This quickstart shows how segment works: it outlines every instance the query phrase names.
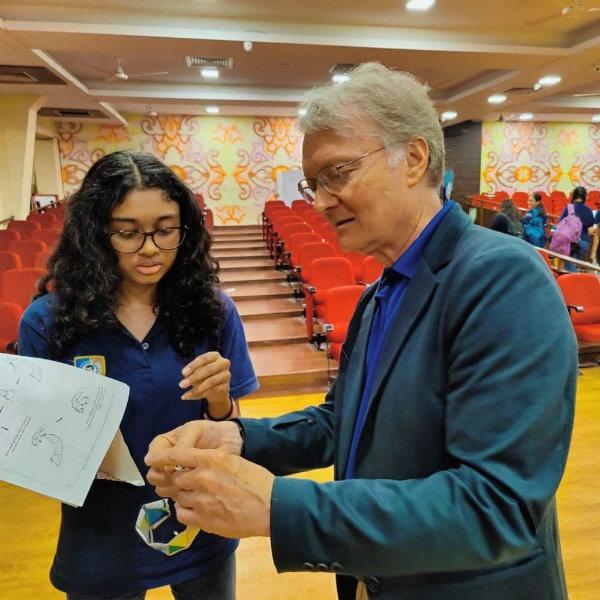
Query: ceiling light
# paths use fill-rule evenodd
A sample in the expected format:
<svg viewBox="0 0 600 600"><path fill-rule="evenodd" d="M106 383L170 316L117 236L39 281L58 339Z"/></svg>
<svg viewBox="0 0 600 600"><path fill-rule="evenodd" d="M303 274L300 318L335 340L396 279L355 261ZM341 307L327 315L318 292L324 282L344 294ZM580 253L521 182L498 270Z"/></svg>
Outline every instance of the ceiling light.
<svg viewBox="0 0 600 600"><path fill-rule="evenodd" d="M451 120L455 119L458 115L459 114L455 111L446 111L441 114L441 120L444 121Z"/></svg>
<svg viewBox="0 0 600 600"><path fill-rule="evenodd" d="M332 74L332 78L333 82L337 83L341 83L345 82L349 80L349 75L345 73L338 73L340 72Z"/></svg>
<svg viewBox="0 0 600 600"><path fill-rule="evenodd" d="M534 115L531 113L523 113L519 115L519 120L529 120L533 119Z"/></svg>
<svg viewBox="0 0 600 600"><path fill-rule="evenodd" d="M427 10L435 4L435 0L407 0L406 5L406 10L417 11L422 11Z"/></svg>
<svg viewBox="0 0 600 600"><path fill-rule="evenodd" d="M204 67L199 70L203 78L215 79L219 77L219 70L215 67Z"/></svg>
<svg viewBox="0 0 600 600"><path fill-rule="evenodd" d="M600 114L596 114L591 117L591 120L594 122L600 122Z"/></svg>
<svg viewBox="0 0 600 600"><path fill-rule="evenodd" d="M561 81L561 77L557 75L548 75L539 79L538 83L542 86L546 87L548 86L552 86L557 84Z"/></svg>
<svg viewBox="0 0 600 600"><path fill-rule="evenodd" d="M205 109L207 114L219 114L219 107L215 106L207 106Z"/></svg>
<svg viewBox="0 0 600 600"><path fill-rule="evenodd" d="M307 111L305 108L300 108L298 111L298 115L301 116L302 116L306 115Z"/></svg>
<svg viewBox="0 0 600 600"><path fill-rule="evenodd" d="M537 91L538 90L542 88L542 85L538 82L534 84L533 89Z"/></svg>
<svg viewBox="0 0 600 600"><path fill-rule="evenodd" d="M249 40L245 40L247 41L243 41L243 47L246 52L250 52L253 48L253 42Z"/></svg>
<svg viewBox="0 0 600 600"><path fill-rule="evenodd" d="M488 97L488 103L495 104L499 104L504 102L507 100L507 96L503 94L495 94Z"/></svg>

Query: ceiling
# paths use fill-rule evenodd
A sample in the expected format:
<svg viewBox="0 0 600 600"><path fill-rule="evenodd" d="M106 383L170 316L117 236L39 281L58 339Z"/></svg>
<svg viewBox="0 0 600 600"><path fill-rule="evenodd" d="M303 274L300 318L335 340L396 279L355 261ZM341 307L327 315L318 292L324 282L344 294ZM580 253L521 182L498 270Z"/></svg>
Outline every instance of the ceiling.
<svg viewBox="0 0 600 600"><path fill-rule="evenodd" d="M297 0L181 0L166 9L164 0L105 0L101 2L81 0L0 2L0 65L45 66L67 85L0 84L0 94L19 93L44 94L47 107L100 110L108 122L125 124L129 112L147 112L149 103L158 112L201 114L207 105L218 105L224 115L296 115L298 103L306 89L329 81L332 65L377 60L390 67L410 71L429 84L439 111L454 110L459 115L447 124L473 119L488 120L517 118L521 112L531 112L537 120L590 121L592 115L600 114L600 11L586 12L588 8L600 7L600 0L439 0L430 11L416 13L407 11L404 0L303 0L301 12ZM185 67L184 56L233 59L233 69L220 71L220 79L209 83L201 77L198 68ZM168 71L168 74L133 77L126 81L105 80L115 71L117 56L128 75ZM560 84L534 91L533 84L547 73L562 76ZM502 91L509 97L500 107L488 104L487 97ZM561 15L562 8L581 4L566 17ZM244 51L242 41L253 41L252 51Z"/></svg>

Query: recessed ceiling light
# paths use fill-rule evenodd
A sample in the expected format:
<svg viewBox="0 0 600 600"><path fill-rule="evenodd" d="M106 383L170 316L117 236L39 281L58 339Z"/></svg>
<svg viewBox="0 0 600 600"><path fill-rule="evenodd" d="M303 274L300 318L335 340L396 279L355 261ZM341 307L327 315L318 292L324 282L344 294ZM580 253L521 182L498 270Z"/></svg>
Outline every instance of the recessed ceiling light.
<svg viewBox="0 0 600 600"><path fill-rule="evenodd" d="M215 67L204 67L200 69L201 76L205 78L214 79L219 78L219 70Z"/></svg>
<svg viewBox="0 0 600 600"><path fill-rule="evenodd" d="M406 5L406 10L417 11L422 11L427 10L435 4L435 0L407 0Z"/></svg>
<svg viewBox="0 0 600 600"><path fill-rule="evenodd" d="M337 83L342 83L348 81L349 77L349 75L344 73L334 73L332 76L332 80Z"/></svg>
<svg viewBox="0 0 600 600"><path fill-rule="evenodd" d="M548 75L539 79L538 83L542 86L546 87L548 86L552 86L557 84L561 81L561 77L557 75Z"/></svg>
<svg viewBox="0 0 600 600"><path fill-rule="evenodd" d="M503 94L495 94L488 97L488 103L495 104L499 104L504 102L507 100L507 96Z"/></svg>
<svg viewBox="0 0 600 600"><path fill-rule="evenodd" d="M600 114L596 114L591 117L591 120L594 122L600 122Z"/></svg>
<svg viewBox="0 0 600 600"><path fill-rule="evenodd" d="M298 115L301 116L302 116L306 115L307 111L305 108L300 108L298 111Z"/></svg>
<svg viewBox="0 0 600 600"><path fill-rule="evenodd" d="M534 115L531 113L521 113L519 116L519 120L529 120L533 119Z"/></svg>
<svg viewBox="0 0 600 600"><path fill-rule="evenodd" d="M533 85L533 89L537 91L538 90L542 88L542 85L538 82Z"/></svg>
<svg viewBox="0 0 600 600"><path fill-rule="evenodd" d="M205 109L207 114L218 114L219 112L219 107L215 106L207 106Z"/></svg>
<svg viewBox="0 0 600 600"><path fill-rule="evenodd" d="M441 114L441 120L444 121L451 120L455 119L458 115L459 114L455 111L446 111Z"/></svg>

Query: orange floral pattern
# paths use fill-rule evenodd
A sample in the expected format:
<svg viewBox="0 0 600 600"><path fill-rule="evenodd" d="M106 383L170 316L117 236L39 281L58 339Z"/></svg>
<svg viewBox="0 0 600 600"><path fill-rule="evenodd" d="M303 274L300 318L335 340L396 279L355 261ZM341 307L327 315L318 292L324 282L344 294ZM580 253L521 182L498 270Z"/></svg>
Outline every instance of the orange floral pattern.
<svg viewBox="0 0 600 600"><path fill-rule="evenodd" d="M127 114L128 128L110 125L61 123L57 125L62 165L63 183L68 194L76 191L90 166L100 157L115 150L128 148L152 153L160 158L196 193L202 194L206 206L213 210L216 224L255 224L259 222L264 202L276 198L276 178L279 171L300 168L302 135L295 128L295 119L272 117L243 117L231 118L179 115L161 115L154 117Z"/></svg>

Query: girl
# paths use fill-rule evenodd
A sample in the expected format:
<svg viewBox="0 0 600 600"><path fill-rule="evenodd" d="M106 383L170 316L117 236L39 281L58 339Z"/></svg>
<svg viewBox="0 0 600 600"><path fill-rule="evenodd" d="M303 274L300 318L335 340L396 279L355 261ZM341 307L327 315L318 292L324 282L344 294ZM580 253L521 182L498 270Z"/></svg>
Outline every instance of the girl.
<svg viewBox="0 0 600 600"><path fill-rule="evenodd" d="M24 355L48 358L101 373L129 384L130 396L120 429L138 469L146 474L143 458L153 437L199 417L221 420L238 414L234 400L258 388L249 357L240 319L231 300L214 289L218 264L210 255L210 238L191 192L164 164L151 155L122 151L105 156L93 165L71 202L61 240L49 263L49 274L39 285L40 294L25 312L20 329L19 352ZM95 480L82 509L63 505L60 535L51 574L52 583L70 599L143 599L147 589L170 584L176 600L235 598L234 551L238 542L201 533L188 549L169 557L146 545L134 528L140 506L158 499L151 486L137 487L121 482ZM172 515L164 526L166 541L182 528Z"/></svg>
<svg viewBox="0 0 600 600"><path fill-rule="evenodd" d="M523 227L520 220L520 216L518 211L512 200L508 199L502 201L500 210L495 217L490 227L490 229L518 237L522 237L523 233Z"/></svg>

